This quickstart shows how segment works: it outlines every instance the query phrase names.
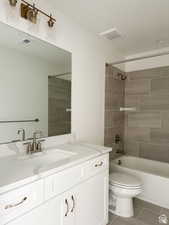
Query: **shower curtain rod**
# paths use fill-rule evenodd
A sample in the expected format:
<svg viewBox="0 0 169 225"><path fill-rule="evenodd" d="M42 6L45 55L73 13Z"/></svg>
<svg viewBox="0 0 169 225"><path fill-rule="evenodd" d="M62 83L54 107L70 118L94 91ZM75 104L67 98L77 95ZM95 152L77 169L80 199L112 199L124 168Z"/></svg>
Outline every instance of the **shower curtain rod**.
<svg viewBox="0 0 169 225"><path fill-rule="evenodd" d="M123 63L136 61L149 58L152 58L165 55L169 55L169 51L166 52L155 54L150 55L146 56L138 57L124 60L113 62L115 63L110 63L110 65L115 66L113 65L123 64Z"/></svg>

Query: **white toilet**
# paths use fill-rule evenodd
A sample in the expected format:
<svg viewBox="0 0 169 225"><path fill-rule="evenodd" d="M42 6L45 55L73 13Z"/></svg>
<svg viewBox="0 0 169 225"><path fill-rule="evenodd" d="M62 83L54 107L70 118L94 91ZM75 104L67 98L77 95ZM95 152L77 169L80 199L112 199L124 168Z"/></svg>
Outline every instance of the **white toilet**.
<svg viewBox="0 0 169 225"><path fill-rule="evenodd" d="M115 214L116 215L123 217L131 217L134 215L133 202L133 198L142 192L142 185L140 180L136 177L132 175L130 175L126 173L115 172L110 174L109 182L110 202L109 207L109 211Z"/></svg>

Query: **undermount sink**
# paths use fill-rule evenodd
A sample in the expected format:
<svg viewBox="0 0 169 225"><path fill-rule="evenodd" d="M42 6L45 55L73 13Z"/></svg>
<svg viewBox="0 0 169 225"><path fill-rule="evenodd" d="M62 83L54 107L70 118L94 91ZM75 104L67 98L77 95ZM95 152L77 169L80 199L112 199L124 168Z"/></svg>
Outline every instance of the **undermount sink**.
<svg viewBox="0 0 169 225"><path fill-rule="evenodd" d="M21 157L19 157L19 159L24 161L25 164L29 164L34 165L40 167L47 165L49 165L65 159L71 158L73 156L77 154L72 152L56 149L52 149L47 151L36 153L31 154L33 155L25 155Z"/></svg>
<svg viewBox="0 0 169 225"><path fill-rule="evenodd" d="M48 169L53 168L53 165L55 165L55 163L60 163L62 164L64 160L68 160L72 158L74 156L78 154L73 152L54 148L55 149L46 150L43 152L38 153L34 153L31 155L26 155L25 153L21 155L18 155L14 157L12 156L5 160L1 160L0 163L1 168L3 168L3 170L0 170L1 184L3 184L3 182L8 183L14 182L13 181L13 179L17 177L17 180L22 178L31 176L33 174L37 174L44 170L44 171ZM5 171L5 177L4 175L4 169Z"/></svg>

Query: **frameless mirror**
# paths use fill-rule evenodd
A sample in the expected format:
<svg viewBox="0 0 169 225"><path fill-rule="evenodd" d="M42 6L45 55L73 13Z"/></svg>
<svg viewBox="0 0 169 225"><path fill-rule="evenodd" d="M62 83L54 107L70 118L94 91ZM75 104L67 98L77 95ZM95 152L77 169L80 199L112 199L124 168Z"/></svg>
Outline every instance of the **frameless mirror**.
<svg viewBox="0 0 169 225"><path fill-rule="evenodd" d="M31 138L34 131L41 130L44 136L52 136L64 134L71 132L71 53L57 47L48 43L28 35L22 32L1 23L0 26L1 33L0 38L0 114L0 143L15 141L22 139L20 132L17 132L21 129L24 129L26 134L26 138Z"/></svg>

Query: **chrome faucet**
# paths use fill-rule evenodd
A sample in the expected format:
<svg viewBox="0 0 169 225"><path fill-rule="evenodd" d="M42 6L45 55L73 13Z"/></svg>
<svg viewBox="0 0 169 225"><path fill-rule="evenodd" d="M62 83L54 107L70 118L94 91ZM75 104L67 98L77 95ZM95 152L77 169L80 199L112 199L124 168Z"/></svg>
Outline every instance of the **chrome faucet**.
<svg viewBox="0 0 169 225"><path fill-rule="evenodd" d="M19 129L17 133L18 133L18 136L21 132L22 133L22 137L21 141L25 141L25 129L21 128L22 129Z"/></svg>
<svg viewBox="0 0 169 225"><path fill-rule="evenodd" d="M27 145L27 154L31 154L39 152L42 152L42 142L46 141L43 139L37 141L37 135L40 135L40 139L41 138L43 134L42 131L35 131L33 134L33 142L28 142L23 144L26 145Z"/></svg>

